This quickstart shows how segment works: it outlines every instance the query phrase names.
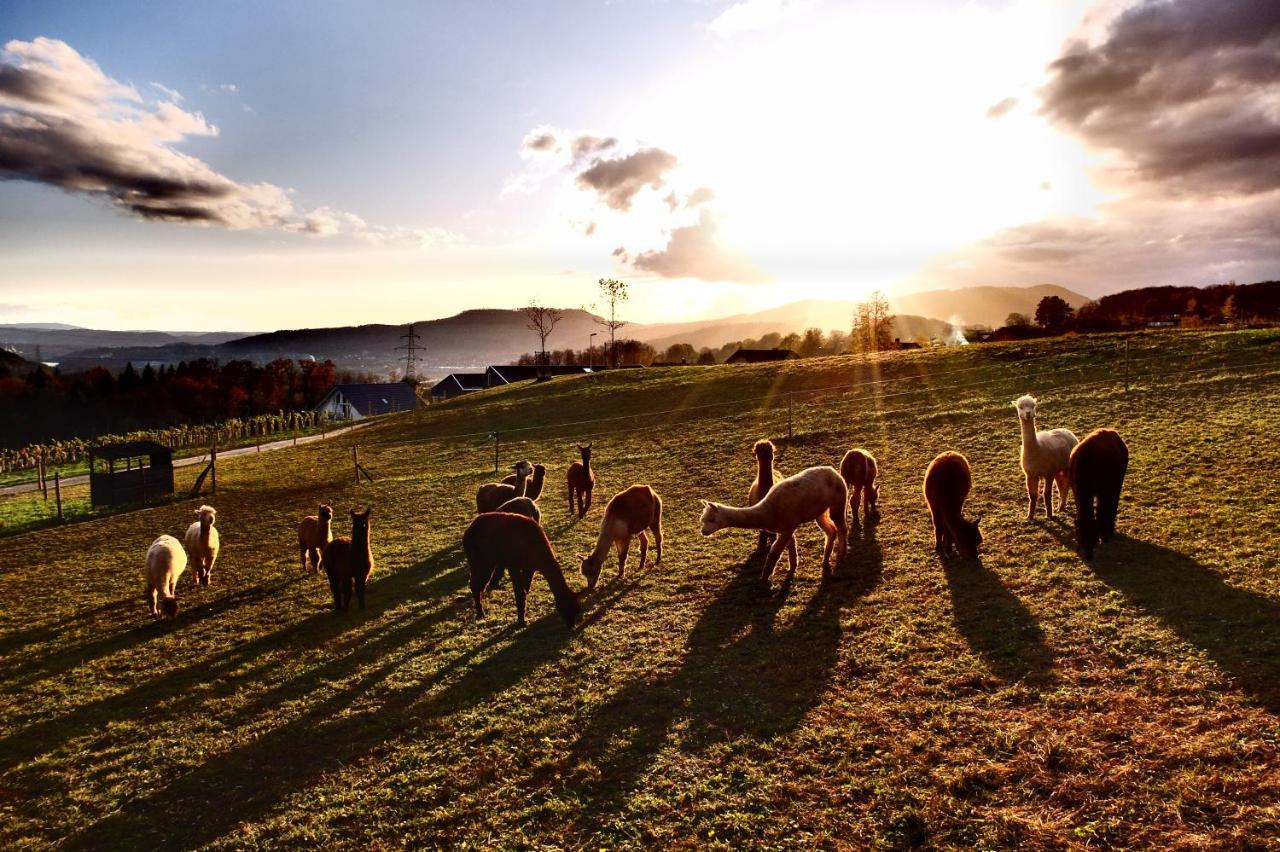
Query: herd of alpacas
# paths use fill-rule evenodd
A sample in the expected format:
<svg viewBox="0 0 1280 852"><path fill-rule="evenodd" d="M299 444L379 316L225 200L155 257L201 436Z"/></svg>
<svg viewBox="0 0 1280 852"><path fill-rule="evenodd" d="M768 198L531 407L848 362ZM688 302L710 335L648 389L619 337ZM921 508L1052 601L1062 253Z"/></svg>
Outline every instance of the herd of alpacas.
<svg viewBox="0 0 1280 852"><path fill-rule="evenodd" d="M639 541L640 569L646 566L652 533L655 565L662 562L662 499L651 486L636 484L621 491L606 503L595 546L589 554L578 554L580 572L588 584L584 593L571 589L542 525L538 501L545 485L546 466L521 460L503 481L484 484L476 491L476 514L462 537L476 615L485 616L484 600L506 572L510 574L519 626L526 625L526 602L534 574L542 574L550 587L558 613L572 627L581 613L580 595L594 591L611 548L616 549L618 576L623 576L633 539ZM760 579L768 583L784 550L793 574L799 562L794 532L806 523L815 522L825 535L822 575L826 579L845 558L848 542L847 510L851 524L879 522L878 460L866 449L849 449L837 468L816 465L784 478L775 467L775 446L762 439L751 448L757 470L742 507L702 500L701 532L705 537L725 528L758 530L757 552L767 551ZM1080 441L1069 429L1036 430L1036 399L1026 394L1013 402L1021 429L1020 464L1026 479L1028 520L1035 517L1042 482L1046 517L1054 517L1053 486L1058 490L1057 511L1063 512L1068 492L1074 494L1076 506L1075 534L1080 553L1091 559L1098 543L1113 537L1121 490L1128 465L1128 448L1116 430L1099 428ZM372 508L351 511L352 535L333 537L333 508L321 503L316 514L301 519L297 539L303 572L327 574L335 610L347 610L354 596L363 610L366 585L374 567L369 533ZM199 507L181 542L170 534L158 537L146 552L146 597L152 616L173 618L178 612L176 585L190 560L197 584L208 585L220 547L213 506ZM965 520L962 509L973 484L971 466L963 454L947 450L934 458L924 474L923 492L935 532L935 551L976 558L982 541L978 518ZM569 513L583 519L590 509L596 478L591 466L592 444L586 444L566 472Z"/></svg>

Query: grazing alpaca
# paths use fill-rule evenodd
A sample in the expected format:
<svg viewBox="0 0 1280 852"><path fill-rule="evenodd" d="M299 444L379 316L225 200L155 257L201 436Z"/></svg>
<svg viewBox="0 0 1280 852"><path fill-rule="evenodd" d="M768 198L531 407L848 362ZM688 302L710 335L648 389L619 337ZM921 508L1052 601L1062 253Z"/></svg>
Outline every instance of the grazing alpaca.
<svg viewBox="0 0 1280 852"><path fill-rule="evenodd" d="M219 532L214 527L216 511L212 506L203 505L194 512L198 520L189 526L185 534L185 546L193 565L197 582L202 585L209 585L211 581L211 573L220 548Z"/></svg>
<svg viewBox="0 0 1280 852"><path fill-rule="evenodd" d="M1011 403L1018 413L1021 431L1020 464L1025 475L1028 498L1028 520L1034 519L1040 480L1044 479L1044 498L1046 514L1049 519L1053 518L1052 491L1056 480L1059 499L1057 510L1061 512L1065 508L1066 494L1068 486L1066 474L1071 451L1078 443L1076 436L1068 429L1056 429L1037 432L1035 427L1036 399L1027 394Z"/></svg>
<svg viewBox="0 0 1280 852"><path fill-rule="evenodd" d="M840 464L840 473L848 488L851 514L851 520L856 523L858 519L858 505L861 500L864 515L869 524L879 519L878 500L879 486L876 482L878 470L877 461L871 453L863 449L852 449L845 454Z"/></svg>
<svg viewBox="0 0 1280 852"><path fill-rule="evenodd" d="M145 564L146 583L145 596L151 616L176 617L179 608L175 593L178 580L187 567L187 555L181 543L171 535L161 535L151 544L146 553Z"/></svg>
<svg viewBox="0 0 1280 852"><path fill-rule="evenodd" d="M528 517L507 513L485 513L475 517L463 536L463 547L470 569L470 584L478 618L483 618L485 614L482 598L486 590L505 568L510 572L516 601L518 626L526 625L526 601L534 573L542 573L550 586L558 612L570 628L576 623L581 608L576 594L569 588L551 545L541 527Z"/></svg>
<svg viewBox="0 0 1280 852"><path fill-rule="evenodd" d="M1127 470L1129 456L1127 445L1116 431L1109 429L1097 429L1075 447L1070 456L1069 481L1075 495L1076 505L1076 542L1086 558L1092 558L1098 540L1109 541L1114 534L1121 490Z"/></svg>
<svg viewBox="0 0 1280 852"><path fill-rule="evenodd" d="M534 464L531 479L527 485L523 496L535 501L539 499L544 487L546 468L544 464ZM505 485L518 486L518 473L508 474L502 481Z"/></svg>
<svg viewBox="0 0 1280 852"><path fill-rule="evenodd" d="M529 462L522 460L512 467L515 472L516 481L514 485L510 485L505 482L484 484L478 490L476 496L477 513L491 512L496 510L500 505L514 498L525 495L528 481L533 469Z"/></svg>
<svg viewBox="0 0 1280 852"><path fill-rule="evenodd" d="M323 551L321 566L327 574L334 602L335 611L348 609L354 592L361 609L365 609L365 587L373 568L370 540L370 517L372 509L368 508L362 513L352 509L352 536L334 538Z"/></svg>
<svg viewBox="0 0 1280 852"><path fill-rule="evenodd" d="M595 477L590 465L592 445L588 442L587 446L578 446L582 461L571 463L567 473L569 512L572 516L575 509L575 499L579 518L584 517L590 507L592 499L592 492L595 482Z"/></svg>
<svg viewBox="0 0 1280 852"><path fill-rule="evenodd" d="M300 523L298 531L298 540L303 572L310 570L314 574L319 570L321 553L333 538L332 531L333 510L329 504L319 504L318 514L304 517Z"/></svg>
<svg viewBox="0 0 1280 852"><path fill-rule="evenodd" d="M662 557L661 499L653 489L646 485L633 485L613 497L607 504L595 547L590 555L578 554L581 574L588 580L588 591L594 589L610 547L616 546L618 557L618 575L623 575L632 537L638 536L640 544L640 569L644 569L649 545L645 530L653 531L656 551L655 564L660 564Z"/></svg>
<svg viewBox="0 0 1280 852"><path fill-rule="evenodd" d="M540 524L540 510L535 499L528 496L514 498L504 503L495 510L497 512L521 515L530 518Z"/></svg>
<svg viewBox="0 0 1280 852"><path fill-rule="evenodd" d="M757 465L757 474L748 490L747 505L756 505L770 490L781 475L774 466L775 448L771 441L761 440L756 442L752 449ZM757 550L767 550L774 538L774 534L762 529L758 534Z"/></svg>
<svg viewBox="0 0 1280 852"><path fill-rule="evenodd" d="M982 537L979 527L980 516L971 522L964 520L962 513L963 505L971 488L971 472L968 460L961 454L948 451L935 457L928 468L924 479L923 492L931 514L935 535L935 551L943 554L953 545L964 555L976 558Z"/></svg>
<svg viewBox="0 0 1280 852"><path fill-rule="evenodd" d="M816 522L826 536L823 564L823 577L832 576L831 553L838 543L837 565L845 559L847 544L847 532L845 524L846 487L842 478L831 466L809 468L776 483L760 503L750 507L741 508L703 501L704 509L701 519L701 532L705 536L727 527L766 530L779 534L766 558L761 578L765 581L769 579L784 549L788 551L791 573L795 572L798 562L794 533L797 528L810 521Z"/></svg>

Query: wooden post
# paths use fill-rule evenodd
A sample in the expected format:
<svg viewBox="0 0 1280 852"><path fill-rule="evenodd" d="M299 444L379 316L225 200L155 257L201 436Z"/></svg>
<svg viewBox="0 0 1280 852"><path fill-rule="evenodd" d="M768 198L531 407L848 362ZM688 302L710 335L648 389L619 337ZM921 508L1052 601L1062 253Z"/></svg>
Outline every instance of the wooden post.
<svg viewBox="0 0 1280 852"><path fill-rule="evenodd" d="M352 451L353 467L355 479L355 483L358 487L360 480L360 467L358 457L358 450L357 445L353 444L352 447Z"/></svg>
<svg viewBox="0 0 1280 852"><path fill-rule="evenodd" d="M292 443L293 447L297 447L297 432L296 427L293 432L293 438Z"/></svg>
<svg viewBox="0 0 1280 852"><path fill-rule="evenodd" d="M54 487L58 522L63 524L64 520L60 490L60 477L59 472L55 470L54 475Z"/></svg>
<svg viewBox="0 0 1280 852"><path fill-rule="evenodd" d="M211 444L210 463L210 472L211 494L216 494L216 464L217 454L216 433Z"/></svg>
<svg viewBox="0 0 1280 852"><path fill-rule="evenodd" d="M46 474L45 450L42 446L38 460L38 477L40 489L42 493L44 501L47 502L48 498L48 494Z"/></svg>

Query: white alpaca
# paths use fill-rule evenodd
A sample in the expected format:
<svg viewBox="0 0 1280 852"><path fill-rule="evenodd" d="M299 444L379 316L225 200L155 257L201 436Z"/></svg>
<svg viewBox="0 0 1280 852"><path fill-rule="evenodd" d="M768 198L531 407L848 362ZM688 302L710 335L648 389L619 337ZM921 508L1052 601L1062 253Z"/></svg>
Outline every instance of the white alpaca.
<svg viewBox="0 0 1280 852"><path fill-rule="evenodd" d="M1037 432L1035 427L1036 399L1027 394L1011 403L1018 413L1021 431L1020 464L1025 475L1028 498L1028 520L1034 519L1040 480L1044 479L1044 500L1047 518L1052 519L1054 510L1052 500L1053 484L1057 481L1059 501L1056 509L1061 512L1065 505L1068 487L1067 472L1071 452L1078 443L1078 438L1068 429L1056 429Z"/></svg>
<svg viewBox="0 0 1280 852"><path fill-rule="evenodd" d="M777 533L777 538L768 553L761 577L768 581L784 549L788 552L791 572L795 571L798 561L794 532L801 525L814 520L826 535L823 565L823 577L832 576L831 557L833 549L838 543L837 566L845 558L847 543L847 530L845 524L845 510L848 497L847 487L838 472L829 465L809 468L775 483L761 501L752 506L741 508L703 501L704 509L701 519L703 536L727 527L763 530Z"/></svg>
<svg viewBox="0 0 1280 852"><path fill-rule="evenodd" d="M144 594L152 616L164 615L171 618L178 613L178 604L175 593L178 580L187 567L187 556L181 543L171 535L160 535L146 551L145 567L146 583Z"/></svg>
<svg viewBox="0 0 1280 852"><path fill-rule="evenodd" d="M188 527L184 541L187 552L193 563L197 584L209 585L211 581L211 573L220 548L219 532L214 528L216 511L212 506L203 505L194 512L197 520Z"/></svg>

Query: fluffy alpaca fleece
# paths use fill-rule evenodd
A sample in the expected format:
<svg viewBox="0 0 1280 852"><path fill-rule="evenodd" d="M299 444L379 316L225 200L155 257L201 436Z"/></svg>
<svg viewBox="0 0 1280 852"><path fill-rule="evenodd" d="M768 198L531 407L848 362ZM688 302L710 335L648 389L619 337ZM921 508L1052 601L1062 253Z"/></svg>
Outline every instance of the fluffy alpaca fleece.
<svg viewBox="0 0 1280 852"><path fill-rule="evenodd" d="M332 526L333 510L329 504L320 504L317 515L305 516L299 524L298 541L303 572L317 573L319 568L321 553L332 539Z"/></svg>
<svg viewBox="0 0 1280 852"><path fill-rule="evenodd" d="M199 584L208 586L211 582L211 573L220 549L220 536L215 526L216 511L212 506L203 505L194 512L197 520L189 526L185 534L184 542Z"/></svg>
<svg viewBox="0 0 1280 852"><path fill-rule="evenodd" d="M767 556L761 578L768 581L784 549L788 552L791 573L797 568L798 557L794 536L795 530L804 523L816 522L826 536L822 573L824 577L832 576L831 558L833 550L837 548L836 565L845 559L847 544L847 530L845 524L847 489L838 472L829 465L809 468L776 483L760 503L749 507L736 507L705 501L701 521L701 533L706 536L726 527L772 531L778 535Z"/></svg>
<svg viewBox="0 0 1280 852"><path fill-rule="evenodd" d="M171 618L177 615L179 607L176 597L176 587L178 580L187 567L187 555L182 544L174 537L166 534L158 537L148 548L145 558L145 598L152 616L163 616Z"/></svg>
<svg viewBox="0 0 1280 852"><path fill-rule="evenodd" d="M511 574L517 612L517 624L526 625L526 601L534 573L541 573L546 579L552 591L557 610L570 628L576 623L581 610L577 595L569 588L551 545L541 527L529 517L507 513L484 513L475 517L463 536L463 549L469 565L470 585L477 616L482 619L485 614L483 600L486 590L494 584L505 568Z"/></svg>
<svg viewBox="0 0 1280 852"><path fill-rule="evenodd" d="M1114 534L1121 492L1128 465L1129 455L1127 445L1116 431L1109 429L1098 429L1086 437L1070 454L1069 479L1076 499L1076 519L1075 528L1078 547L1086 558L1092 558L1099 539L1106 543Z"/></svg>
<svg viewBox="0 0 1280 852"><path fill-rule="evenodd" d="M840 472L849 490L849 501L852 521L856 523L858 519L858 503L862 503L863 513L869 523L879 519L878 500L879 486L876 481L878 470L877 461L869 451L862 449L852 449L846 453L841 462Z"/></svg>
<svg viewBox="0 0 1280 852"><path fill-rule="evenodd" d="M523 496L535 501L539 499L544 488L546 471L545 465L536 462L532 467L532 476L527 485ZM504 477L503 483L514 487L518 484L519 476L515 472Z"/></svg>
<svg viewBox="0 0 1280 852"><path fill-rule="evenodd" d="M514 498L504 503L496 509L497 512L521 515L529 518L540 524L541 513L536 500L528 496Z"/></svg>
<svg viewBox="0 0 1280 852"><path fill-rule="evenodd" d="M747 505L755 505L767 494L782 476L774 465L776 449L770 440L761 440L756 442L752 449L752 454L756 461L756 476L747 492ZM771 546L775 535L769 531L761 530L758 535L757 544L757 551L767 550Z"/></svg>
<svg viewBox="0 0 1280 852"><path fill-rule="evenodd" d="M1065 506L1068 484L1066 474L1072 449L1077 445L1079 439L1068 429L1037 431L1035 423L1037 399L1027 394L1011 403L1018 413L1021 433L1020 464L1025 475L1028 500L1028 520L1034 519L1040 482L1043 478L1045 510L1048 518L1053 518L1052 491L1056 481L1059 499L1057 510L1062 511Z"/></svg>
<svg viewBox="0 0 1280 852"><path fill-rule="evenodd" d="M477 491L476 496L477 513L491 512L507 501L525 495L528 481L535 468L527 461L522 460L516 463L513 468L516 481L513 486L504 482L483 484Z"/></svg>
<svg viewBox="0 0 1280 852"><path fill-rule="evenodd" d="M349 608L353 593L357 597L360 609L365 609L365 593L367 581L373 569L373 559L371 549L371 507L362 512L351 510L352 532L350 537L335 538L324 550L320 565L325 571L329 581L335 610L345 611Z"/></svg>
<svg viewBox="0 0 1280 852"><path fill-rule="evenodd" d="M662 502L657 492L647 485L634 485L613 497L607 504L595 547L591 554L578 554L581 574L588 580L588 590L594 589L610 547L615 545L618 556L618 576L623 575L632 537L638 537L640 544L640 570L645 567L648 549L647 529L654 534L656 554L655 564L661 563L663 542L661 522Z"/></svg>
<svg viewBox="0 0 1280 852"><path fill-rule="evenodd" d="M962 509L972 484L970 464L962 454L948 451L939 455L930 463L924 478L923 493L930 512L935 533L935 551L945 554L953 545L964 555L976 558L982 539L978 518L971 522L963 518Z"/></svg>

